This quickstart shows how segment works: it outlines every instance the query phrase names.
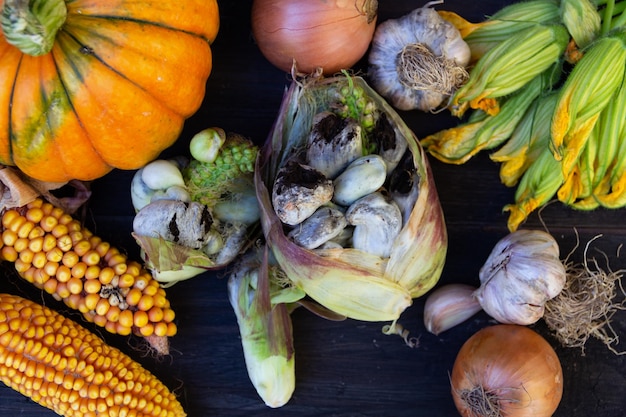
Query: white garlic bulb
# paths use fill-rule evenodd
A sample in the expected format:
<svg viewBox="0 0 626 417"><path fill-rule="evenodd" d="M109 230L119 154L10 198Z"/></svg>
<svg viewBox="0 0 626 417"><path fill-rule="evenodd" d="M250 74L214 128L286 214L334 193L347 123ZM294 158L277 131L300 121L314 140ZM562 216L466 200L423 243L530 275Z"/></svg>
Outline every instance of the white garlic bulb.
<svg viewBox="0 0 626 417"><path fill-rule="evenodd" d="M559 246L550 234L539 230L517 230L499 241L495 246L479 273L481 285L474 295L478 300L484 311L499 322L526 325L534 323L543 316L545 302L559 294L565 285L566 277L565 266L559 258Z"/></svg>
<svg viewBox="0 0 626 417"><path fill-rule="evenodd" d="M437 2L432 2L398 19L389 19L379 24L373 38L369 55L369 76L372 86L395 107L401 110L418 109L424 111L435 111L469 77L465 68L469 63L472 52L455 26L441 17L430 5Z"/></svg>

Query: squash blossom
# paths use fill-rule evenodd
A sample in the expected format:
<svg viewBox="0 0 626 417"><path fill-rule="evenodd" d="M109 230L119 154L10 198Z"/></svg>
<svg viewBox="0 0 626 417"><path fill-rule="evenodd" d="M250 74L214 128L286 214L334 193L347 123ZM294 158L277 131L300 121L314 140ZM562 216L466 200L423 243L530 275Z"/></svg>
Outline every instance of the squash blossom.
<svg viewBox="0 0 626 417"><path fill-rule="evenodd" d="M344 317L367 321L395 321L412 303L412 299L421 296L433 287L441 275L447 249L447 232L427 157L414 135L391 106L360 78L343 75L327 78L313 75L301 80L295 80L286 92L276 122L268 140L260 152L255 171L255 181L261 212L261 224L268 244L277 262L291 283L324 308ZM410 162L412 175L403 181L414 200L403 214L401 228L398 235L393 238L389 256L377 255L357 248L339 246L309 249L299 246L288 236L287 227L279 218L273 206L272 191L281 168L291 156L303 151L313 125L314 116L324 112L340 110L345 115L345 106L350 104L350 100L341 100L340 95L355 94L354 90L371 104L361 107L379 122L384 119L390 124L394 146L400 146L406 161ZM377 144L368 138L365 126L365 153L374 148L384 149L387 145ZM357 115L356 120L369 120Z"/></svg>
<svg viewBox="0 0 626 417"><path fill-rule="evenodd" d="M575 66L560 90L559 97L553 117L551 131L551 144L556 160L564 159L564 176L568 171L579 155L591 130L596 122L602 109L607 105L622 82L626 65L626 49L622 40L618 37L608 37L600 39L591 46Z"/></svg>
<svg viewBox="0 0 626 417"><path fill-rule="evenodd" d="M471 71L469 81L458 89L454 95L450 106L452 114L461 117L468 108L479 108L482 101L506 96L520 89L531 80L557 63L567 46L569 39L568 31L561 25L552 25L546 24L533 26L518 32L516 36L511 37L496 45L482 56Z"/></svg>
<svg viewBox="0 0 626 417"><path fill-rule="evenodd" d="M474 23L469 22L454 12L444 11L438 11L444 18L454 24L470 47L472 55L472 61L476 61L497 45L506 40L517 35L521 30L541 24L557 23L559 19L559 7L556 0L528 0L530 1L517 2L506 6L497 11L482 22Z"/></svg>
<svg viewBox="0 0 626 417"><path fill-rule="evenodd" d="M544 148L540 155L527 170L523 175L516 190L515 197L515 203L504 206L504 210L510 213L507 225L510 231L515 231L531 212L545 204L552 198L563 183L564 179L560 165L560 162L555 159L548 148Z"/></svg>
<svg viewBox="0 0 626 417"><path fill-rule="evenodd" d="M518 124L523 118L527 110L545 89L553 85L557 78L559 65L548 69L531 80L519 90L507 97L502 98L500 111L494 115L489 115L479 110L473 113L467 122L454 127L438 132L423 139L420 144L431 154L444 162L459 164L464 163L480 151L496 148L509 139Z"/></svg>
<svg viewBox="0 0 626 417"><path fill-rule="evenodd" d="M561 0L559 5L561 18L563 22L578 48L584 48L596 39L600 32L601 28L601 17L598 11L595 3L589 0Z"/></svg>
<svg viewBox="0 0 626 417"><path fill-rule="evenodd" d="M543 149L548 147L550 131L551 116L554 110L557 96L554 92L540 97L534 101L516 127L508 141L499 149L489 156L493 161L501 163L500 172L500 178L502 183L509 187L516 185L523 174L528 168L539 156Z"/></svg>

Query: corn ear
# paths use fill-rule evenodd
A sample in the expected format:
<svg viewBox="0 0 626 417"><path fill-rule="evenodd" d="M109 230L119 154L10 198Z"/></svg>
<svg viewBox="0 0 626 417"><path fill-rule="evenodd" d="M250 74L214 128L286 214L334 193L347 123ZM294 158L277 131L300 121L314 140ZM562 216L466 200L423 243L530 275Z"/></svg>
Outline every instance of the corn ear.
<svg viewBox="0 0 626 417"><path fill-rule="evenodd" d="M136 362L117 349L106 345L99 337L51 309L14 295L0 294L0 380L8 386L60 415L89 417L104 416L139 416L182 417L186 416L181 404L162 382Z"/></svg>
<svg viewBox="0 0 626 417"><path fill-rule="evenodd" d="M165 291L146 269L137 262L130 261L117 249L93 234L60 208L38 198L24 206L2 210L1 217L0 259L13 263L18 274L36 287L45 291L69 307L82 313L85 319L115 334L128 335L132 333L145 339L160 353L167 354L169 350L167 338L176 334L177 328L174 322L175 315L166 296Z"/></svg>
<svg viewBox="0 0 626 417"><path fill-rule="evenodd" d="M494 99L508 95L520 89L531 80L558 62L568 43L569 37L566 29L560 25L537 25L520 31L517 36L511 37L491 49L479 60L471 71L469 80L455 92L450 107L453 114L461 117L468 108L479 108L482 101L488 99Z"/></svg>
<svg viewBox="0 0 626 417"><path fill-rule="evenodd" d="M255 182L261 210L261 223L268 245L281 268L290 281L323 307L345 317L367 321L394 321L412 302L412 294L422 294L434 286L442 272L447 246L447 237L443 216L426 156L414 135L394 110L361 78L344 75L328 78L314 76L294 82L287 91L273 129L257 160L255 171ZM289 239L272 205L269 189L274 183L278 169L292 153L301 149L312 124L313 116L322 111L329 111L336 107L337 92L345 91L345 87L361 89L378 115L384 113L396 136L405 141L412 158L418 180L414 184L418 191L418 201L409 213L408 220L395 240L389 257L375 256L356 249L306 250ZM429 213L416 213L422 209Z"/></svg>
<svg viewBox="0 0 626 417"><path fill-rule="evenodd" d="M276 303L272 301L270 289L271 281L275 281L277 277L269 277L276 271L276 267L269 268L266 251L261 265L256 263L255 254L251 253L244 257L230 276L228 282L229 300L237 318L247 371L251 381L260 396L268 407L276 408L285 405L290 399L295 388L295 353L293 343L293 334L291 318L286 303Z"/></svg>

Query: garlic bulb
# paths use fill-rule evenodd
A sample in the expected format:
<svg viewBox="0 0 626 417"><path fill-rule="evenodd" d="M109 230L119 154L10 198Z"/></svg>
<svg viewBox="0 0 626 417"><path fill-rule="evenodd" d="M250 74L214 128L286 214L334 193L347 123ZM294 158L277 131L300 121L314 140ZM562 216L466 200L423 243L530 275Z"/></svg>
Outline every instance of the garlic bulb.
<svg viewBox="0 0 626 417"><path fill-rule="evenodd" d="M471 53L470 49L455 26L442 18L430 5L443 2L433 1L400 18L387 20L379 24L373 38L369 55L369 77L373 87L395 107L401 110L418 109L424 111L434 111L440 107L468 77L465 67L469 64Z"/></svg>
<svg viewBox="0 0 626 417"><path fill-rule="evenodd" d="M551 235L539 230L517 230L504 238L497 243L479 273L481 285L475 295L485 312L501 323L528 325L534 323L543 316L545 302L559 294L565 285L566 275L565 267L559 257L559 246Z"/></svg>
<svg viewBox="0 0 626 417"><path fill-rule="evenodd" d="M529 325L535 323L543 316L545 303L559 294L565 285L567 275L565 266L559 258L559 246L550 234L539 230L525 230L519 229L500 240L495 246L479 273L481 285L476 289L464 284L448 284L438 288L429 295L426 301L424 312L424 322L428 331L438 334L463 322L481 309L500 323L507 324Z"/></svg>

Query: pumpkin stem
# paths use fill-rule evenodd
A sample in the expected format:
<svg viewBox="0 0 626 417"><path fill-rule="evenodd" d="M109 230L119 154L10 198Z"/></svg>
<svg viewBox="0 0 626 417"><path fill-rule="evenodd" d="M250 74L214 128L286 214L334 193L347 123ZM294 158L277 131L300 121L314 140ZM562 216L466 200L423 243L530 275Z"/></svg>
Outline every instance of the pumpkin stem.
<svg viewBox="0 0 626 417"><path fill-rule="evenodd" d="M57 32L65 22L67 10L64 0L5 0L0 19L0 25L7 42L17 47L24 53L35 56L44 55L52 49Z"/></svg>

